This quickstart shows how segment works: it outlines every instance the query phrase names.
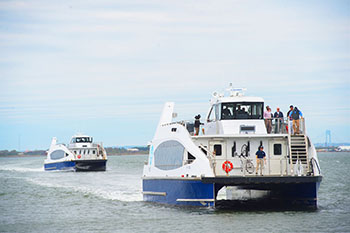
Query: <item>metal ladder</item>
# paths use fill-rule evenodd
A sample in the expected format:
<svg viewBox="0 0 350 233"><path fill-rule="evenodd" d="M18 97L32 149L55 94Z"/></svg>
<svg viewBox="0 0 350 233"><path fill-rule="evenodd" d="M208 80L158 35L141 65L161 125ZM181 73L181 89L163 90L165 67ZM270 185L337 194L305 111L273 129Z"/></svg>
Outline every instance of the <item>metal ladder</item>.
<svg viewBox="0 0 350 233"><path fill-rule="evenodd" d="M309 168L308 149L308 141L306 136L302 134L300 134L294 135L290 134L288 135L289 143L289 148L290 164L293 165L297 163L297 160L308 172Z"/></svg>

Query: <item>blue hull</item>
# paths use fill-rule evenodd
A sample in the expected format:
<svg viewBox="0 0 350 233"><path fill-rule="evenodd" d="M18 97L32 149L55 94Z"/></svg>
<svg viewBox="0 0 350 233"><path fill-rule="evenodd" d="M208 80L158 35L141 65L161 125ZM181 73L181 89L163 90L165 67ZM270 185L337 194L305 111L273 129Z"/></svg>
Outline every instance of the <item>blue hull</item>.
<svg viewBox="0 0 350 233"><path fill-rule="evenodd" d="M156 202L160 203L177 205L200 206L214 206L215 202L215 193L214 184L205 184L198 180L189 180L183 179L179 180L175 179L143 179L143 197L144 201Z"/></svg>
<svg viewBox="0 0 350 233"><path fill-rule="evenodd" d="M107 160L80 160L78 161L67 161L54 163L44 164L44 168L48 171L53 170L63 170L82 171L105 171L106 169L106 164Z"/></svg>
<svg viewBox="0 0 350 233"><path fill-rule="evenodd" d="M266 182L258 183L251 183L247 185L237 185L203 181L204 180L178 179L151 179L143 179L143 197L144 201L155 202L166 204L196 206L213 206L221 208L224 208L228 206L237 207L243 203L242 207L251 205L253 208L260 207L267 209L271 207L292 208L317 208L317 192L320 185L320 181L315 182L295 183L288 183L288 181L283 183L270 183ZM216 198L218 191L225 186L235 186L242 189L265 190L269 191L269 195L259 200L255 199L250 202L233 200L217 201Z"/></svg>
<svg viewBox="0 0 350 233"><path fill-rule="evenodd" d="M54 170L75 170L75 162L71 161L65 161L63 162L59 162L55 163L45 164L44 165L45 170L49 171Z"/></svg>
<svg viewBox="0 0 350 233"><path fill-rule="evenodd" d="M288 184L278 185L271 190L270 198L272 199L279 200L283 200L286 205L297 206L306 206L313 207L317 208L317 194L320 184L320 182L315 182L313 183L292 184Z"/></svg>

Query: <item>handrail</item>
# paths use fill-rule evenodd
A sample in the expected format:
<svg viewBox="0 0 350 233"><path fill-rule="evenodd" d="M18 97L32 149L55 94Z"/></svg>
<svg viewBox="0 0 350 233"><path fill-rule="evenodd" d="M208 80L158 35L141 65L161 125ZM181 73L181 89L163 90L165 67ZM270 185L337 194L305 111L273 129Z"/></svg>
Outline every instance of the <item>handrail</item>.
<svg viewBox="0 0 350 233"><path fill-rule="evenodd" d="M191 123L191 120L182 120L180 121L172 122L161 124L163 126L172 125L179 124L185 126L186 126L187 123Z"/></svg>
<svg viewBox="0 0 350 233"><path fill-rule="evenodd" d="M200 148L205 150L207 153L206 157L210 159L214 159L215 157L215 155L210 151L202 144L199 145ZM209 153L210 156L208 156Z"/></svg>
<svg viewBox="0 0 350 233"><path fill-rule="evenodd" d="M295 124L294 128L293 126L293 120L288 117L287 122L288 129L288 133L289 135L293 134L306 134L306 129L305 118L303 118L303 117L299 119L299 133L298 132L294 132L295 130L298 131L298 124L296 121Z"/></svg>
<svg viewBox="0 0 350 233"><path fill-rule="evenodd" d="M216 162L215 155L210 151L202 144L199 145L200 148L205 150L207 152L206 156L208 159L213 170L214 175L216 175L215 168Z"/></svg>
<svg viewBox="0 0 350 233"><path fill-rule="evenodd" d="M271 121L272 129L271 134L292 134L294 133L293 124L292 125L293 121L288 117L273 117L268 119L263 119L265 120L269 120ZM187 128L187 125L192 125L193 128L194 120L180 120L182 121L171 122L162 124L162 126L173 125L179 124ZM300 134L305 134L306 132L305 122L305 118L300 118L299 121L299 128ZM193 133L193 129L188 133Z"/></svg>
<svg viewBox="0 0 350 233"><path fill-rule="evenodd" d="M313 157L310 159L311 164L313 160L314 161L317 167L319 175L320 173L321 175L321 171L316 159Z"/></svg>

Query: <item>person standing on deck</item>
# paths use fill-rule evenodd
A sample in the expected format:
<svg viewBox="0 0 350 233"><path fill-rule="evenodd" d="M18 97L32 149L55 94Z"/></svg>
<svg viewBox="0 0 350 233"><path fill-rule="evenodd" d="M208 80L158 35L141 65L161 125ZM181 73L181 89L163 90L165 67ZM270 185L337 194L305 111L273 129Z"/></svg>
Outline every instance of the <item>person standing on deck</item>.
<svg viewBox="0 0 350 233"><path fill-rule="evenodd" d="M290 122L288 126L287 125L288 128L287 128L287 132L290 132L288 130L289 128L291 133L292 134L293 134L292 125L292 118L290 116L291 111L292 112L294 108L293 105L290 105L290 109L287 113L287 117L289 118L289 122Z"/></svg>
<svg viewBox="0 0 350 233"><path fill-rule="evenodd" d="M277 111L274 113L275 123L275 133L280 133L283 121L283 113L281 112L279 107L277 107Z"/></svg>
<svg viewBox="0 0 350 233"><path fill-rule="evenodd" d="M195 136L198 136L199 135L199 131L200 125L202 125L204 124L200 122L200 117L201 117L199 113L196 117L195 115L194 129L195 127ZM203 133L204 135L204 132Z"/></svg>
<svg viewBox="0 0 350 233"><path fill-rule="evenodd" d="M265 124L267 131L268 134L270 134L272 129L272 115L271 110L269 106L266 106L266 111L264 111L264 118Z"/></svg>
<svg viewBox="0 0 350 233"><path fill-rule="evenodd" d="M256 171L256 175L258 174L258 170L260 166L260 175L263 176L262 172L264 167L264 163L266 163L266 155L264 151L263 152L264 147L262 146L260 146L258 151L256 153L257 162Z"/></svg>
<svg viewBox="0 0 350 233"><path fill-rule="evenodd" d="M303 117L302 113L296 106L291 113L290 111L289 117L291 117L293 121L293 129L295 134L300 134L300 124L299 120L301 116L302 119Z"/></svg>

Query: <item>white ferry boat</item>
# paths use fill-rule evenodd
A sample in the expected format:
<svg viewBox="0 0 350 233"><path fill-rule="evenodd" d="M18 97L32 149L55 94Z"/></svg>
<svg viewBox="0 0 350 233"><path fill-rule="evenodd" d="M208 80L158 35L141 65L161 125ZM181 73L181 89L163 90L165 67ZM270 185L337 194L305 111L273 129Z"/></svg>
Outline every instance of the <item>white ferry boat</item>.
<svg viewBox="0 0 350 233"><path fill-rule="evenodd" d="M105 171L106 169L107 155L102 143L93 143L93 138L89 136L80 134L72 137L71 141L68 146L62 144L58 144L55 136L52 140L50 148L47 154L47 157L44 163L45 170L63 170L86 171Z"/></svg>
<svg viewBox="0 0 350 233"><path fill-rule="evenodd" d="M156 202L177 205L204 206L215 206L242 198L241 192L252 199L267 200L281 204L300 206L317 207L317 192L322 178L319 164L315 148L306 133L305 124L305 118L300 119L300 134L293 134L289 122L289 118L281 119L272 119L272 132L268 133L263 119L264 103L263 98L243 96L243 89L235 89L231 86L229 90L229 97L215 92L210 102L211 104L203 126L204 132L199 135L193 135L193 124L187 121L173 122L173 117L177 115L174 111L174 103L169 102L165 104L154 138L150 143L149 157L144 167L142 179L142 188L144 201ZM266 163L261 174L256 172L257 157L256 153L261 145L266 154Z"/></svg>

